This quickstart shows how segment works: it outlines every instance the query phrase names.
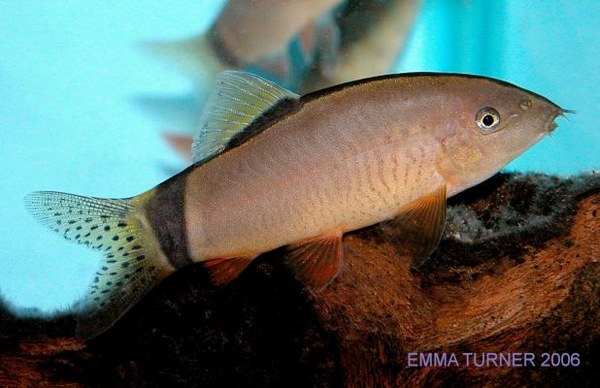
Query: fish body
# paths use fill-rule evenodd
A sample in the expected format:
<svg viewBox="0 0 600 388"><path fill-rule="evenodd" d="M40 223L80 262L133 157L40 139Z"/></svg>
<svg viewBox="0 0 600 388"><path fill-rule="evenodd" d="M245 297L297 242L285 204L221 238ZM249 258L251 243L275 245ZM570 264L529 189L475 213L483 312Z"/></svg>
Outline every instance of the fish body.
<svg viewBox="0 0 600 388"><path fill-rule="evenodd" d="M260 254L287 245L287 261L301 279L314 288L322 288L340 272L343 264L342 234L389 219L401 229L406 255L418 261L426 258L437 245L444 229L446 198L483 181L555 128L554 119L565 111L541 96L506 83L482 77L431 73L384 76L338 86L301 97L255 75L230 71L222 73L202 119L202 127L194 141L195 165L145 193L131 199L105 200L52 192L33 193L28 199L31 210L40 220L67 238L103 251L107 256L87 299L78 334L87 338L105 330L147 291L172 272L193 262L204 262L215 285L230 282Z"/></svg>
<svg viewBox="0 0 600 388"><path fill-rule="evenodd" d="M317 236L340 234L391 218L404 206L447 181L435 166L436 160L428 156L439 154L440 143L427 131L419 131L419 125L429 125L419 118L422 112L409 106L416 101L402 101L394 95L396 88L393 80L383 79L366 84L359 84L331 93L306 97L295 103L291 112L245 144L229 151L209 163L199 166L187 176L184 202L191 257L196 261L212 257L232 257L243 252L254 255L294 242ZM397 101L395 106L386 102Z"/></svg>

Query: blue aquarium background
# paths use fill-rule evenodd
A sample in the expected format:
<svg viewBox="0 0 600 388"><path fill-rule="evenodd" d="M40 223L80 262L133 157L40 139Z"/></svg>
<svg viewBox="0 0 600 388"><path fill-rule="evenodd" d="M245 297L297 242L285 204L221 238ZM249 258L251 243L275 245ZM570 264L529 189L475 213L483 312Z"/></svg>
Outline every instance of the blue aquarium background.
<svg viewBox="0 0 600 388"><path fill-rule="evenodd" d="M25 210L23 198L29 191L54 190L100 197L129 197L151 188L186 164L159 136L166 127L136 104L142 96L174 97L192 95L196 86L173 68L140 49L140 42L185 38L205 30L218 14L223 2L184 1L166 2L153 0L120 2L107 1L51 2L25 0L6 3L0 10L0 220L0 293L19 310L50 312L66 308L83 295L100 261L100 255L83 247L68 243L39 225ZM597 124L600 95L600 28L596 17L600 14L600 3L596 1L543 1L425 0L407 45L396 66L396 72L429 71L472 73L497 77L544 95L565 108L575 110L576 114L560 120L558 130L508 166L507 170L567 175L600 169L600 131Z"/></svg>

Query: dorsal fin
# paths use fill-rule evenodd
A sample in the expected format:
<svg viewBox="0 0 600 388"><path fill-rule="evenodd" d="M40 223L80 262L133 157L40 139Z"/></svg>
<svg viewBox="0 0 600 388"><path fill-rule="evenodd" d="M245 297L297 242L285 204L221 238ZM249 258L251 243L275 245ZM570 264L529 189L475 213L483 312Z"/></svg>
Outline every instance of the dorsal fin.
<svg viewBox="0 0 600 388"><path fill-rule="evenodd" d="M236 71L225 71L218 74L213 90L202 115L200 129L194 137L193 147L193 159L195 163L212 157L224 150L231 139L243 131L256 119L279 103L285 100L298 100L298 95L258 76L248 73Z"/></svg>

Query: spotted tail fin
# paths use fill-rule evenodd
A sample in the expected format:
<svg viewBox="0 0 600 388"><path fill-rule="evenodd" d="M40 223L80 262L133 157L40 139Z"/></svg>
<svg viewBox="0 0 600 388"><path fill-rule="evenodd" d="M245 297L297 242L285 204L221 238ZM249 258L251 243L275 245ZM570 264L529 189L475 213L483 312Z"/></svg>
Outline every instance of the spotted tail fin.
<svg viewBox="0 0 600 388"><path fill-rule="evenodd" d="M148 291L173 271L161 254L157 244L152 236L143 226L140 208L145 200L144 195L128 199L101 199L56 192L33 192L25 198L28 209L41 223L70 240L102 252L104 256L103 262L93 281L88 293L82 302L77 330L77 336L81 338L90 338L98 335L111 326Z"/></svg>

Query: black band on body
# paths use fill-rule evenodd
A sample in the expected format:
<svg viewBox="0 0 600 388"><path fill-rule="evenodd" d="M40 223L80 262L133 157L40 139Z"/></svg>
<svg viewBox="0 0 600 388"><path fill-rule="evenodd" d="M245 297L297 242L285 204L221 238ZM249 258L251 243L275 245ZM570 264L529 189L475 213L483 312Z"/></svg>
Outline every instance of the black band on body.
<svg viewBox="0 0 600 388"><path fill-rule="evenodd" d="M178 269L194 262L189 254L184 209L184 193L186 178L191 168L181 173L174 176L157 187L155 195L151 198L146 206L146 215L163 251L174 268Z"/></svg>

